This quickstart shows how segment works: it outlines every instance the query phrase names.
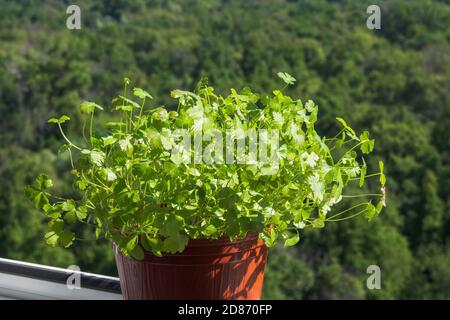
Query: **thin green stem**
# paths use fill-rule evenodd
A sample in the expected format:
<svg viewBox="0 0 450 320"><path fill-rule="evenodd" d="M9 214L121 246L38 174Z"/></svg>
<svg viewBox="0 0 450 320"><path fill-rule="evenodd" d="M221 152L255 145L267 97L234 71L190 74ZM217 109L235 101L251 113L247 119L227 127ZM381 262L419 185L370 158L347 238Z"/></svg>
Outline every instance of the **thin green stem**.
<svg viewBox="0 0 450 320"><path fill-rule="evenodd" d="M93 145L93 125L94 115L95 111L94 110L91 114L90 121L90 127L89 131L90 135L90 143L92 147Z"/></svg>
<svg viewBox="0 0 450 320"><path fill-rule="evenodd" d="M69 147L69 153L70 161L72 169L76 168L74 166L74 165L72 153L71 149Z"/></svg>
<svg viewBox="0 0 450 320"><path fill-rule="evenodd" d="M366 205L370 202L363 202L365 203L360 203L352 207L335 214L332 216L326 219L327 222L328 220L329 219L334 219L339 216L356 208L364 205Z"/></svg>
<svg viewBox="0 0 450 320"><path fill-rule="evenodd" d="M373 194L368 194L352 195L342 195L343 198L355 198L359 197L374 196L382 196L382 194L375 193Z"/></svg>
<svg viewBox="0 0 450 320"><path fill-rule="evenodd" d="M86 121L85 116L83 120L82 130L82 134L83 138L86 143L90 143L89 142L87 138L85 133L86 129Z"/></svg>
<svg viewBox="0 0 450 320"><path fill-rule="evenodd" d="M139 114L139 118L141 118L143 111L145 103L146 98L144 96L143 102L141 106L140 113Z"/></svg>
<svg viewBox="0 0 450 320"><path fill-rule="evenodd" d="M44 192L44 193L47 197L52 198L56 200L62 201L66 201L70 199L68 199L62 198L62 197L51 194L47 192Z"/></svg>
<svg viewBox="0 0 450 320"><path fill-rule="evenodd" d="M366 175L365 177L366 179L369 178L376 176L378 176L382 173L373 173L375 174ZM358 177L354 178L350 178L349 180L360 180L360 178Z"/></svg>
<svg viewBox="0 0 450 320"><path fill-rule="evenodd" d="M60 123L58 123L58 126L61 133L63 137L69 144L70 145L77 149L81 151L82 149L71 142L64 133L64 132L62 128Z"/></svg>
<svg viewBox="0 0 450 320"><path fill-rule="evenodd" d="M345 154L341 157L337 163L338 164L343 160L346 154L352 151L363 143L364 142L360 142L345 152Z"/></svg>
<svg viewBox="0 0 450 320"><path fill-rule="evenodd" d="M105 190L109 192L111 191L111 189L107 187L99 185L93 182L86 178L86 176L82 173L81 172L82 177L86 180L86 182L98 188L104 189Z"/></svg>
<svg viewBox="0 0 450 320"><path fill-rule="evenodd" d="M343 218L337 219L328 219L330 220L326 219L325 221L330 222L335 222L348 220L354 218L358 216L368 210L366 209L364 209L354 214Z"/></svg>

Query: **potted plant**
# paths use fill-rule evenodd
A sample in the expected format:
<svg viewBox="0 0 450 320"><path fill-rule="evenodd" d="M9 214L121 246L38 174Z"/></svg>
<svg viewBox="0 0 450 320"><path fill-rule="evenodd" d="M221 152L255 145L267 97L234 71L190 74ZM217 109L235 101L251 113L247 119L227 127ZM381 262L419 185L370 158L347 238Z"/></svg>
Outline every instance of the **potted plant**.
<svg viewBox="0 0 450 320"><path fill-rule="evenodd" d="M70 119L66 115L48 120L58 127L65 141L62 150L69 153L75 187L81 191L80 199L66 199L48 192L53 182L45 175L40 175L33 186L27 187L26 193L49 220L45 238L48 245L68 247L77 239L71 225L78 222L94 225L96 238L104 237L112 242L124 296L128 299L260 299L267 249L281 239L287 247L299 242L299 229L324 227L325 223L340 221L363 215L370 220L379 214L385 204L384 191L385 178L381 161L379 173L366 175L367 167L362 155L372 152L374 144L366 130L360 136L340 118L341 131L333 138L320 137L314 127L319 109L311 100L304 104L275 89L271 95L258 94L245 87L239 92L233 89L228 96L217 95L203 78L193 92L175 90L170 94L179 102L176 110L168 111L163 107L145 106L153 97L141 88L134 88L130 97L128 90L129 80L125 79L125 93L112 101L112 107L119 115L117 122L108 122L106 130L94 130L94 114L104 109L92 101L81 103L81 111L88 119L83 129L84 145L74 144L64 133L63 124ZM357 195L343 194L345 187L354 181L362 187L366 177L378 176L382 187L380 193ZM338 203L345 197L364 197L362 202L343 209ZM287 86L296 80L287 73L278 73ZM331 213L334 205L342 209L338 212Z"/></svg>

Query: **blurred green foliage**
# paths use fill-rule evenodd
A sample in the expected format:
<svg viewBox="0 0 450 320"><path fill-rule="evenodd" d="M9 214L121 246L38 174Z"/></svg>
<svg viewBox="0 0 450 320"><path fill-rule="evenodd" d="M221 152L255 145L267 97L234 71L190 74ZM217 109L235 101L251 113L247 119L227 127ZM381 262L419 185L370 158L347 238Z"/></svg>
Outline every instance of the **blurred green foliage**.
<svg viewBox="0 0 450 320"><path fill-rule="evenodd" d="M123 76L131 77L135 84L148 90L159 103L172 106L174 101L161 99L173 88L192 89L196 81L204 74L218 90L250 84L254 90L268 90L276 86L276 71L287 71L299 80L286 93L304 99L313 98L320 107L319 131L323 136L336 131L335 116L343 116L357 130L368 128L377 141L373 167L380 158L386 162L388 181L388 207L380 218L369 224L363 219L329 226L325 232L308 231L294 249L274 249L270 254L265 283L265 297L277 299L417 299L450 299L450 101L450 8L448 1L412 0L407 1L293 0L212 0L208 1L122 0L77 1L82 13L82 30L67 30L66 25L68 1L0 0L0 256L65 267L76 262L84 270L109 274L116 273L109 243L79 242L72 251L47 247L42 239L45 222L24 196L22 190L40 171L51 175L60 194L73 195L74 191L69 183L67 161L53 148L55 140L60 138L56 129L46 123L51 116L67 113L76 117L69 130L78 130L77 121L78 104L83 100L92 100L104 106L111 105L107 98L118 94ZM381 266L382 290L368 290L366 268L372 264ZM381 30L368 30L366 9L371 3L381 6Z"/></svg>

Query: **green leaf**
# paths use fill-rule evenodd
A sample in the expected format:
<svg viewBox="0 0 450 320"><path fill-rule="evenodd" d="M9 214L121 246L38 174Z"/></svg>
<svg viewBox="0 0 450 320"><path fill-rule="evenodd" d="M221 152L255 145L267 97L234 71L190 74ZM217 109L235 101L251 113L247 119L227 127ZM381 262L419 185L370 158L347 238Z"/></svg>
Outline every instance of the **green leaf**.
<svg viewBox="0 0 450 320"><path fill-rule="evenodd" d="M47 205L49 205L49 201L48 198L43 191L37 190L36 188L29 186L28 185L25 189L25 193L28 198L32 201L37 209L42 209Z"/></svg>
<svg viewBox="0 0 450 320"><path fill-rule="evenodd" d="M380 173L384 173L384 163L381 161L379 161L379 165Z"/></svg>
<svg viewBox="0 0 450 320"><path fill-rule="evenodd" d="M74 234L71 232L63 230L64 226L64 221L59 219L51 220L48 224L48 228L45 237L46 243L52 246L56 246L58 244L63 245L61 246L67 247L71 245L74 239Z"/></svg>
<svg viewBox="0 0 450 320"><path fill-rule="evenodd" d="M146 91L140 88L137 87L133 89L133 94L141 99L146 99L144 98L153 99L153 97Z"/></svg>
<svg viewBox="0 0 450 320"><path fill-rule="evenodd" d="M80 151L84 154L89 155L90 162L95 165L98 166L102 166L104 161L104 153L99 151L93 150L84 149Z"/></svg>
<svg viewBox="0 0 450 320"><path fill-rule="evenodd" d="M118 140L114 137L112 136L108 136L106 137L102 137L103 142L103 146L106 147L115 143Z"/></svg>
<svg viewBox="0 0 450 320"><path fill-rule="evenodd" d="M96 108L100 110L105 110L101 106L93 102L85 101L81 104L80 109L81 107L81 113L86 114L90 114L94 112Z"/></svg>
<svg viewBox="0 0 450 320"><path fill-rule="evenodd" d="M166 220L162 229L161 228L161 232L163 235L172 236L177 236L182 228L184 224L184 218L178 215L169 215Z"/></svg>
<svg viewBox="0 0 450 320"><path fill-rule="evenodd" d="M64 202L63 201L61 209L66 212L75 210L75 202L72 200L68 200Z"/></svg>
<svg viewBox="0 0 450 320"><path fill-rule="evenodd" d="M171 236L165 239L163 243L163 251L165 251L170 253L174 253L183 251L188 241L187 237L183 235L177 234L178 235Z"/></svg>
<svg viewBox="0 0 450 320"><path fill-rule="evenodd" d="M55 246L59 243L58 242L59 236L54 231L50 231L50 232L45 233L44 237L47 244L54 247Z"/></svg>
<svg viewBox="0 0 450 320"><path fill-rule="evenodd" d="M71 246L72 245L75 238L75 236L73 232L67 231L62 231L59 235L59 244L64 247L67 248Z"/></svg>
<svg viewBox="0 0 450 320"><path fill-rule="evenodd" d="M105 179L108 181L115 181L117 178L117 176L115 172L109 168L106 168L105 171Z"/></svg>
<svg viewBox="0 0 450 320"><path fill-rule="evenodd" d="M53 186L52 180L46 175L44 174L42 174L38 176L35 182L35 185L38 190L42 190L50 188Z"/></svg>
<svg viewBox="0 0 450 320"><path fill-rule="evenodd" d="M126 249L128 253L131 253L137 245L138 243L138 237L139 236L135 235L128 239L127 243L126 241L125 249Z"/></svg>
<svg viewBox="0 0 450 320"><path fill-rule="evenodd" d="M277 237L278 239L278 233L276 229L272 227L270 230L265 229L263 232L262 237L265 243L268 247L273 247L276 243Z"/></svg>
<svg viewBox="0 0 450 320"><path fill-rule="evenodd" d="M116 106L116 110L121 110L125 112L131 112L133 109L132 105L118 105L120 106Z"/></svg>
<svg viewBox="0 0 450 320"><path fill-rule="evenodd" d="M324 228L325 224L324 223L324 219L321 218L317 218L312 221L311 226L314 228Z"/></svg>
<svg viewBox="0 0 450 320"><path fill-rule="evenodd" d="M139 104L134 101L123 96L119 96L120 100L121 99L129 105L136 109L140 109L142 107Z"/></svg>
<svg viewBox="0 0 450 320"><path fill-rule="evenodd" d="M74 209L73 211L67 212L64 216L65 221L66 221L71 224L76 222L78 221L76 212Z"/></svg>
<svg viewBox="0 0 450 320"><path fill-rule="evenodd" d="M288 235L288 236L285 240L284 245L287 246L293 246L298 243L300 239L299 240L299 235L296 231L296 233L292 233Z"/></svg>
<svg viewBox="0 0 450 320"><path fill-rule="evenodd" d="M84 179L77 180L75 183L76 186L81 190L85 190L87 187L89 183L86 179L82 178Z"/></svg>
<svg viewBox="0 0 450 320"><path fill-rule="evenodd" d="M195 88L195 92L196 94L200 94L200 91L205 88L207 87L209 79L205 76L202 76L200 80L197 84Z"/></svg>
<svg viewBox="0 0 450 320"><path fill-rule="evenodd" d="M209 236L210 236L214 235L217 231L217 228L213 225L211 224L207 226L203 232L204 235L208 237Z"/></svg>
<svg viewBox="0 0 450 320"><path fill-rule="evenodd" d="M376 207L376 212L378 216L381 212L383 208L383 203L381 202L379 202Z"/></svg>
<svg viewBox="0 0 450 320"><path fill-rule="evenodd" d="M336 117L336 120L341 123L342 126L350 133L352 137L356 138L356 135L354 130L349 126L348 125L344 119L339 117Z"/></svg>
<svg viewBox="0 0 450 320"><path fill-rule="evenodd" d="M380 174L380 183L382 187L385 186L386 182L386 178L385 174L381 173L383 174Z"/></svg>
<svg viewBox="0 0 450 320"><path fill-rule="evenodd" d="M277 75L280 78L287 84L290 85L294 84L296 81L296 79L289 74L285 72L278 72Z"/></svg>
<svg viewBox="0 0 450 320"><path fill-rule="evenodd" d="M365 213L364 211L364 216L366 217L368 221L371 221L377 214L377 210L375 206L371 203L370 202L367 206Z"/></svg>
<svg viewBox="0 0 450 320"><path fill-rule="evenodd" d="M76 215L77 217L80 221L84 220L87 216L87 213L88 211L86 206L80 206L76 211Z"/></svg>
<svg viewBox="0 0 450 320"><path fill-rule="evenodd" d="M368 131L364 131L360 136L361 143L360 147L361 151L365 154L367 154L373 151L374 145L374 140L369 139L369 133Z"/></svg>
<svg viewBox="0 0 450 320"><path fill-rule="evenodd" d="M142 248L138 243L134 248L134 249L130 251L130 255L135 259L138 260L143 260L144 258L144 252Z"/></svg>
<svg viewBox="0 0 450 320"><path fill-rule="evenodd" d="M158 238L152 238L145 234L142 234L140 238L141 239L141 243L145 250L149 252L154 252L152 253L158 256L161 256L161 251L163 248L163 242Z"/></svg>
<svg viewBox="0 0 450 320"><path fill-rule="evenodd" d="M65 122L70 120L70 117L69 117L65 115L61 116L59 119L53 118L49 119L48 122L48 123L52 123L61 124Z"/></svg>
<svg viewBox="0 0 450 320"><path fill-rule="evenodd" d="M386 177L384 173L384 163L381 161L379 161L380 176L379 180L382 187L385 186L386 182Z"/></svg>
<svg viewBox="0 0 450 320"><path fill-rule="evenodd" d="M59 208L55 206L52 206L47 204L46 206L44 206L44 211L45 211L48 218L53 219L58 219L61 217L61 213ZM47 209L45 208L47 206Z"/></svg>
<svg viewBox="0 0 450 320"><path fill-rule="evenodd" d="M48 121L48 123L53 123L58 124L59 122L60 121L56 118L50 118Z"/></svg>

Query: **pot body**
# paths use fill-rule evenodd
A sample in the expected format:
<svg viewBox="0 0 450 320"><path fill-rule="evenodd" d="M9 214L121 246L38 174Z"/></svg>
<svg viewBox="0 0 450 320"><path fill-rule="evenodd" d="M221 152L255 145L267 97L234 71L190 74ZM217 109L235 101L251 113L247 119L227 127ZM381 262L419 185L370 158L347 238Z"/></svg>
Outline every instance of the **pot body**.
<svg viewBox="0 0 450 320"><path fill-rule="evenodd" d="M211 240L201 239L194 239L189 241L187 246L183 252L178 254L168 254L158 257L146 251L143 260L135 260L125 256L113 245L123 295L125 299L209 300L236 299L260 299L261 295L264 273L264 269L267 257L267 248L263 241L258 239L257 235L251 234L245 238L234 241L226 239Z"/></svg>

